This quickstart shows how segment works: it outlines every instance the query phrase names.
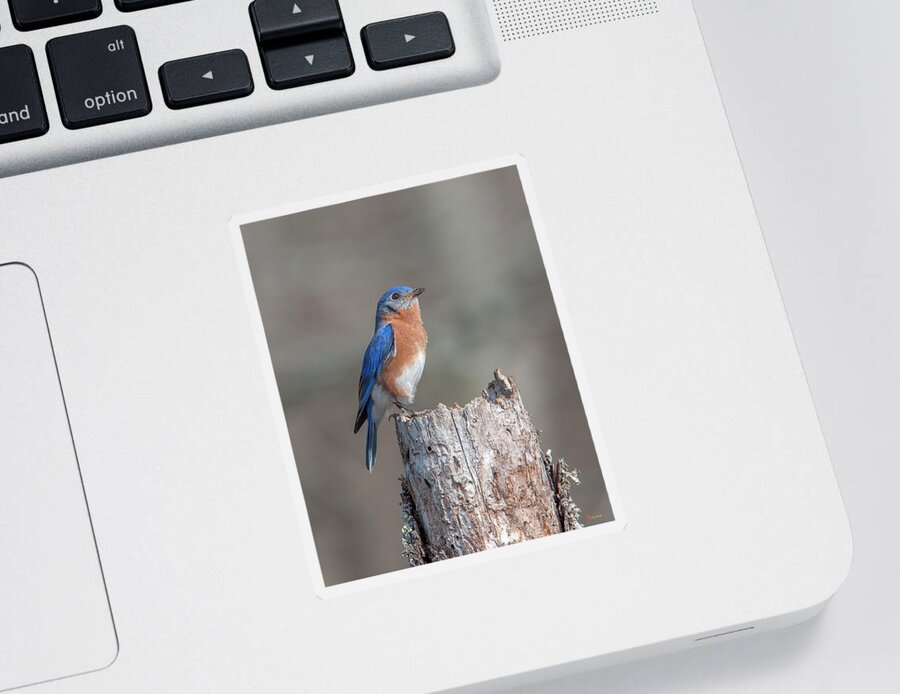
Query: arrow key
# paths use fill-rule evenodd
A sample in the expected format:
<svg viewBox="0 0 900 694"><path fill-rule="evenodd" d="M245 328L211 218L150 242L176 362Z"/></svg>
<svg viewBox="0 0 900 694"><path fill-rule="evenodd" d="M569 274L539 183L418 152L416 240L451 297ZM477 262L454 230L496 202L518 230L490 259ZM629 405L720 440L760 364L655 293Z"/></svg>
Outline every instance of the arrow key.
<svg viewBox="0 0 900 694"><path fill-rule="evenodd" d="M162 65L159 70L159 76L166 104L173 109L180 109L248 96L255 90L247 58L243 51L235 49L226 51L171 61Z"/></svg>
<svg viewBox="0 0 900 694"><path fill-rule="evenodd" d="M250 6L250 12L258 44L264 44L279 40L297 38L319 32L330 31L341 31L344 25L337 0L255 0Z"/></svg>
<svg viewBox="0 0 900 694"><path fill-rule="evenodd" d="M354 72L355 67L347 39L342 33L332 36L325 36L300 43L277 44L261 50L263 64L268 84L274 89L283 89L306 85L349 76Z"/></svg>
<svg viewBox="0 0 900 694"><path fill-rule="evenodd" d="M383 70L430 61L447 58L454 54L455 47L448 20L442 12L433 12L369 24L363 28L361 36L369 65L376 70Z"/></svg>

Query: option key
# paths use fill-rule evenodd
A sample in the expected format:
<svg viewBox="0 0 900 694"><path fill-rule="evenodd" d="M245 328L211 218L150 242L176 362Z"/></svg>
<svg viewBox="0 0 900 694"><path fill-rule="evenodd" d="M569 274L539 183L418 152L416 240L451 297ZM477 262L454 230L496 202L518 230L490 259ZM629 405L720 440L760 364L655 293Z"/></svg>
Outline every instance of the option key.
<svg viewBox="0 0 900 694"><path fill-rule="evenodd" d="M52 39L47 44L47 52L62 119L66 128L77 129L147 115L152 108L136 38L132 29L124 25Z"/></svg>

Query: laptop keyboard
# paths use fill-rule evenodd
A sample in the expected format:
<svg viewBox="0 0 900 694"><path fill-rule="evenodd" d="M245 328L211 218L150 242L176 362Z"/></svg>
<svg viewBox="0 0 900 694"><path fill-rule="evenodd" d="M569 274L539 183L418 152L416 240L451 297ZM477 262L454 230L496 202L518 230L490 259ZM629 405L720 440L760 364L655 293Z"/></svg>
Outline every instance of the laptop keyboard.
<svg viewBox="0 0 900 694"><path fill-rule="evenodd" d="M190 0L0 0L8 3L11 26L0 25L0 176L136 149L339 110L486 82L499 71L483 0L437 0L432 4L418 0L372 3L368 0L257 0L248 5ZM231 27L227 34L239 36L238 45L218 45L219 50L192 55L189 43L161 62L159 45L150 45L166 22L180 23L179 14L194 6L189 23L203 13L219 22L226 14ZM89 147L68 144L64 131L109 128L110 147L94 136ZM279 105L273 96L340 80L353 86L308 92L308 99L287 98ZM186 109L208 109L211 121L204 125L202 116L187 122L164 115ZM253 103L239 126L235 126L235 106L223 103L240 100ZM111 126L123 120L153 122L143 143L137 126ZM126 21L156 14L145 37L138 21ZM110 25L82 31L79 24L99 22ZM392 80L379 75L395 70L406 74ZM33 140L37 161L31 155L26 140ZM413 13L394 16L393 11L406 9ZM443 60L449 65L439 70L432 67ZM300 102L304 107L291 113L290 107ZM461 36L467 55L457 48Z"/></svg>

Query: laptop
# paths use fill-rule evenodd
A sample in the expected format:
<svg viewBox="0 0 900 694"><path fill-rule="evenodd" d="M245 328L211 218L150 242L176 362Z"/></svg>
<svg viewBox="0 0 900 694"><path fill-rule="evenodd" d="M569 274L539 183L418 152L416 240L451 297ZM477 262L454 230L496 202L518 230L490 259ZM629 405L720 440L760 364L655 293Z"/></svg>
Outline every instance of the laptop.
<svg viewBox="0 0 900 694"><path fill-rule="evenodd" d="M821 610L845 579L853 552L848 521L690 0L244 0L2 0L0 9L0 690L63 692L349 692L504 691L551 676L749 636L804 621Z"/></svg>

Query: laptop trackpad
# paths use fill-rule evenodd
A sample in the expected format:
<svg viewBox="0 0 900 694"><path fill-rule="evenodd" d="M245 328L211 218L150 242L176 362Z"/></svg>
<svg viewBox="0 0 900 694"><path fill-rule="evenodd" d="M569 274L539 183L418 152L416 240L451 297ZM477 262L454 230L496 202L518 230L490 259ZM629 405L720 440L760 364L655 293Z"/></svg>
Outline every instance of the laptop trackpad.
<svg viewBox="0 0 900 694"><path fill-rule="evenodd" d="M22 264L0 265L0 690L100 669L114 661L118 648L86 502L37 281L32 271Z"/></svg>

